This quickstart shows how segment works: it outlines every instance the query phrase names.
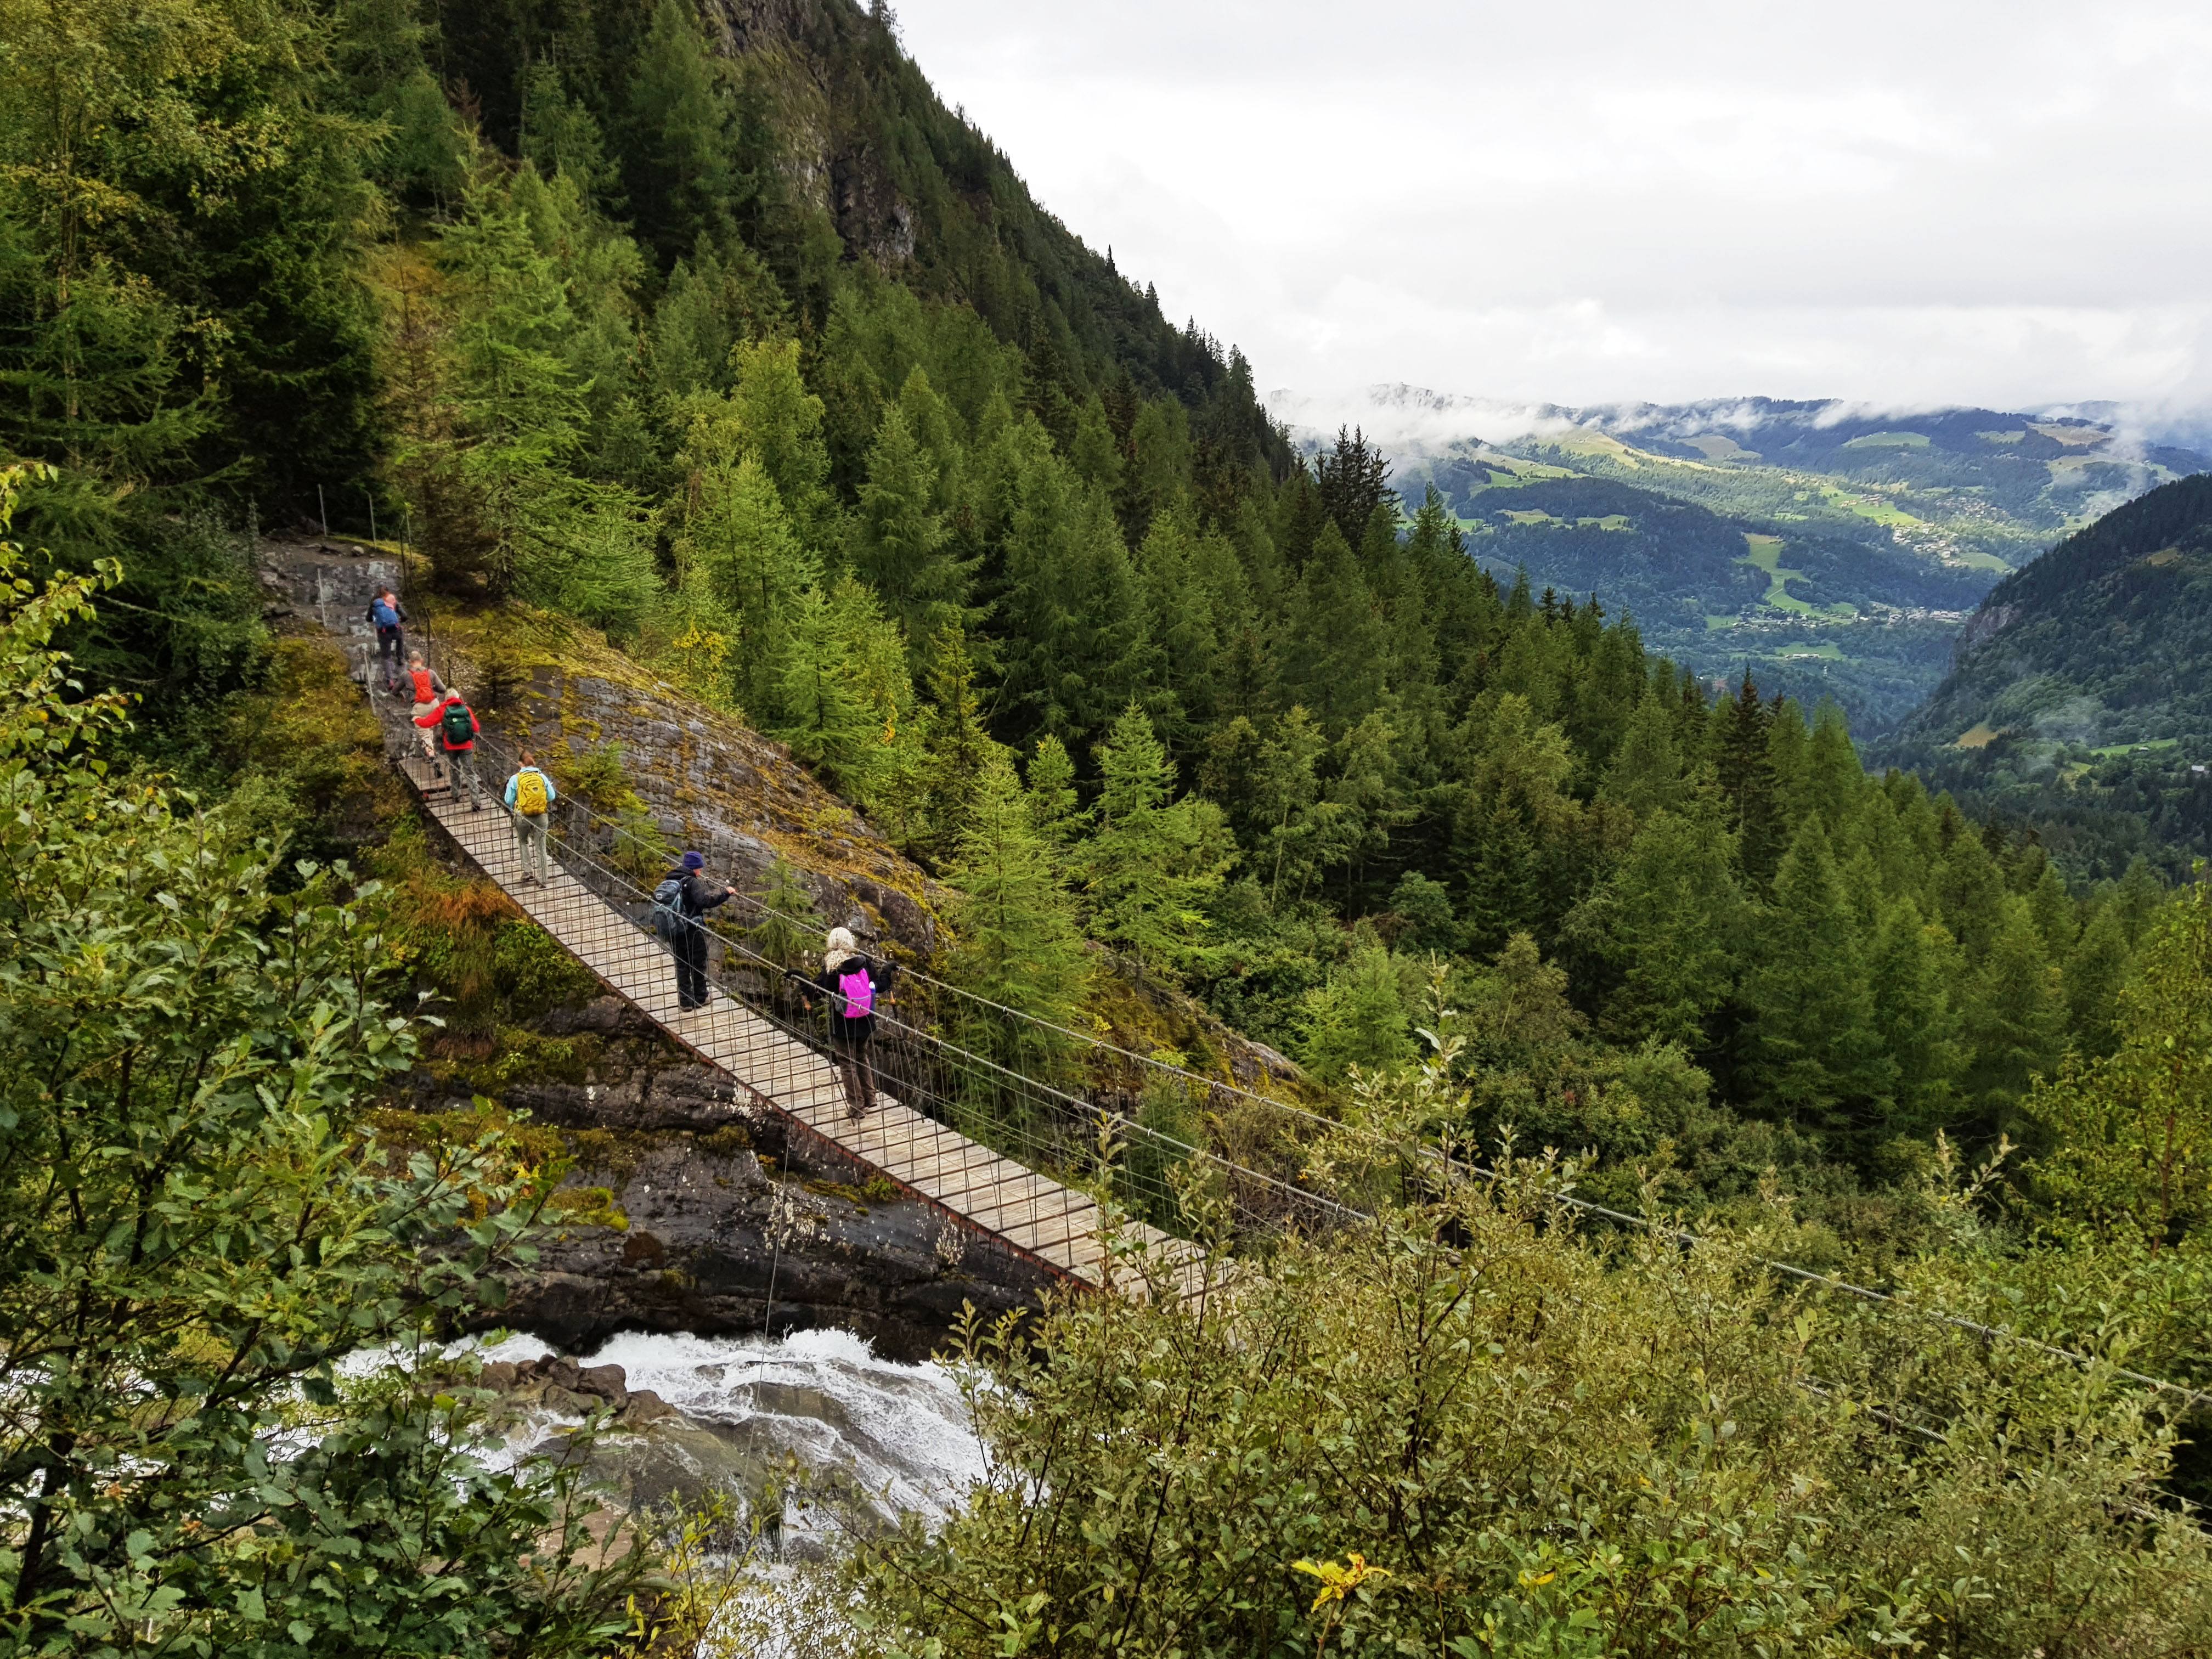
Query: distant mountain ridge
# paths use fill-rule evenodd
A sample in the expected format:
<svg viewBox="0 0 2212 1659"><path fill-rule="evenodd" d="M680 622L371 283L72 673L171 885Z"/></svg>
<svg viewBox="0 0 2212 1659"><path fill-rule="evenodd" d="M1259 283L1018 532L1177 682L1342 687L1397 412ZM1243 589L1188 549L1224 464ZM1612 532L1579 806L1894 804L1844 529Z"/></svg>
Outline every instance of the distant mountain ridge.
<svg viewBox="0 0 2212 1659"><path fill-rule="evenodd" d="M2025 431L2027 455L2054 459L2085 447L2039 428L2069 428L2105 441L2096 447L2113 463L2162 465L2184 473L2212 468L2212 456L2176 439L2183 434L2212 443L2212 417L2138 416L2130 405L2109 402L2071 404L2026 413L1962 405L1902 408L1848 399L1784 399L1757 396L1704 398L1677 404L1627 401L1579 406L1472 397L1399 383L1376 383L1358 398L1319 398L1282 388L1267 394L1268 409L1298 436L1310 438L1352 422L1390 452L1418 456L1478 439L1509 446L1580 429L1607 433L1664 453L1683 445L1696 458L1711 459L1695 440L1719 435L1756 453L1765 453L1753 436L1808 456L1849 447L1853 441L1900 429L1923 434L1938 446L1972 453L1994 434Z"/></svg>
<svg viewBox="0 0 2212 1659"><path fill-rule="evenodd" d="M1456 514L1474 556L1508 579L1524 568L1534 580L1633 613L1649 641L1676 659L1717 678L1750 670L1761 683L1811 702L1833 696L1863 731L1887 727L1926 699L1950 667L1955 641L1990 585L2101 514L2176 477L2212 470L2212 459L2078 413L2021 413L1966 408L1902 412L1841 401L1742 398L1589 406L1489 401L1401 384L1377 386L1348 405L1274 392L1269 410L1309 451L1348 421L1390 458L1409 509L1435 487Z"/></svg>

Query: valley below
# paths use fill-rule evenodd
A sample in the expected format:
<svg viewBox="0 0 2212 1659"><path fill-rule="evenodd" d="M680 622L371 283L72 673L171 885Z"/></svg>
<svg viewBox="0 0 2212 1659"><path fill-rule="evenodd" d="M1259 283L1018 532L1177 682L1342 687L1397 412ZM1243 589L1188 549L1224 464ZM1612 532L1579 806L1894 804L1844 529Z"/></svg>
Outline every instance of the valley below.
<svg viewBox="0 0 2212 1659"><path fill-rule="evenodd" d="M1879 412L1838 403L1788 403L1755 398L1683 405L1509 408L1396 385L1376 387L1342 414L1389 457L1409 514L1434 487L1467 537L1469 553L1509 586L1522 570L1535 588L1631 615L1650 647L1719 682L1746 672L1808 705L1832 696L1869 736L1893 726L1928 697L1949 671L1960 634L1987 590L2073 530L2159 483L2212 466L2195 450L2142 440L2106 422L1973 410ZM1305 400L1278 392L1272 405L1295 422L1311 417ZM1333 428L1294 425L1310 451L1334 439Z"/></svg>

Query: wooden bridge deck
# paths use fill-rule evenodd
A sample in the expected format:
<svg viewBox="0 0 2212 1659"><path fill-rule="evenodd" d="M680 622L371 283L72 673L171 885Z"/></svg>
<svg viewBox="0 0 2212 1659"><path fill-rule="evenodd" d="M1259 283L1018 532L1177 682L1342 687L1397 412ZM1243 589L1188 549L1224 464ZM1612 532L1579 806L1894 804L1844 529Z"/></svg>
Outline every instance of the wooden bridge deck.
<svg viewBox="0 0 2212 1659"><path fill-rule="evenodd" d="M521 908L617 994L763 1103L779 1111L977 1231L993 1237L1063 1275L1097 1285L1123 1278L1133 1292L1144 1290L1139 1273L1109 1274L1100 1207L1090 1195L1039 1174L884 1094L858 1122L849 1118L844 1084L825 1057L715 986L704 1006L687 1011L678 1007L672 958L654 936L550 860L544 884L525 882L509 816L498 801L501 778L477 812L456 799L417 753L402 753L400 768L422 793L425 805L462 848ZM1147 1248L1177 1265L1177 1279L1195 1277L1191 1245L1146 1226L1125 1222Z"/></svg>

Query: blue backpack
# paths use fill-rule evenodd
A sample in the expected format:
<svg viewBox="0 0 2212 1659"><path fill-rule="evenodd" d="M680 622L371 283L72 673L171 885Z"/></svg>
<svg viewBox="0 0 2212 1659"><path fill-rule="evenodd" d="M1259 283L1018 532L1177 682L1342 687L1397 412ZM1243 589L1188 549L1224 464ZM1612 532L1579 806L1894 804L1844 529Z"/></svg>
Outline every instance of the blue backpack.
<svg viewBox="0 0 2212 1659"><path fill-rule="evenodd" d="M682 878L671 874L660 881L653 891L651 918L653 927L658 937L665 943L674 944L690 923L682 912L681 902L684 882Z"/></svg>
<svg viewBox="0 0 2212 1659"><path fill-rule="evenodd" d="M372 612L375 624L381 629L398 626L399 617L395 608L382 599L379 599L373 603Z"/></svg>

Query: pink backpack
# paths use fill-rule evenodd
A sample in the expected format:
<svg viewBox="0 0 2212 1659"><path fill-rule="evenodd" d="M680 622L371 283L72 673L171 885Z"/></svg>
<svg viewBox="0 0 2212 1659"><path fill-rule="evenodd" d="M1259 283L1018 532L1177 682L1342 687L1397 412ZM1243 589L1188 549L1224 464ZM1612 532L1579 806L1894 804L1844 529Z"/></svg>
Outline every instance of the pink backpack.
<svg viewBox="0 0 2212 1659"><path fill-rule="evenodd" d="M866 968L857 971L842 974L838 980L838 998L842 1015L848 1018L865 1018L872 1013L873 989L872 979Z"/></svg>

